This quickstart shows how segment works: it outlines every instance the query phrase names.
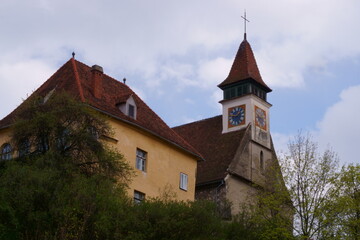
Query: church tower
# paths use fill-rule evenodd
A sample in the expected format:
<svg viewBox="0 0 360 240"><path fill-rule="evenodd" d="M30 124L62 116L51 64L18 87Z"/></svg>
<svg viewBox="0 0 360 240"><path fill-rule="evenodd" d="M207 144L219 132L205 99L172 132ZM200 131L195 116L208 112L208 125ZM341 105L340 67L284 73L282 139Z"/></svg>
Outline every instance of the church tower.
<svg viewBox="0 0 360 240"><path fill-rule="evenodd" d="M244 35L244 39L241 43L228 76L225 80L217 86L223 90L223 98L220 102L222 105L223 133L239 130L248 126L249 124L252 125L252 139L265 147L270 148L270 133L269 110L272 105L267 102L267 93L272 91L262 79L252 50L250 45L246 38L246 32Z"/></svg>
<svg viewBox="0 0 360 240"><path fill-rule="evenodd" d="M252 203L256 202L255 196L260 189L271 189L277 178L273 177L279 169L271 166L278 166L277 158L271 141L269 115L271 104L267 102L267 94L272 91L262 79L252 49L244 34L244 38L240 45L229 73L226 79L217 86L223 91L223 98L220 102L223 110L221 115L187 124L173 128L176 132L197 149L204 157L205 161L198 163L196 185L196 199L204 199L211 200L217 203L222 214L226 217L229 212L234 215L242 211L241 206L246 203ZM230 209L226 209L226 204L221 205L222 201L232 202Z"/></svg>

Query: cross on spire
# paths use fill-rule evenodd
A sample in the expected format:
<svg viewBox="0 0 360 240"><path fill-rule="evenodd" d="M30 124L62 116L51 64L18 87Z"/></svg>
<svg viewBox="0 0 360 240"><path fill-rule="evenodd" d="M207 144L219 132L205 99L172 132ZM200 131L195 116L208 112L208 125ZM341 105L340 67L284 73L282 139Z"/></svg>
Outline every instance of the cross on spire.
<svg viewBox="0 0 360 240"><path fill-rule="evenodd" d="M246 40L246 22L250 22L249 21L246 17L246 9L244 12L244 16L240 16L244 19L244 40Z"/></svg>

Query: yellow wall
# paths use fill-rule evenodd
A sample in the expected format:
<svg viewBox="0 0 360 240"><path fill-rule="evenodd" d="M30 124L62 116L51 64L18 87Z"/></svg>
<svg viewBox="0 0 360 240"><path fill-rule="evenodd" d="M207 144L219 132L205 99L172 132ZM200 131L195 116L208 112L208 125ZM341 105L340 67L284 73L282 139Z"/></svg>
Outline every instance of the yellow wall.
<svg viewBox="0 0 360 240"><path fill-rule="evenodd" d="M195 180L197 161L194 157L174 146L146 132L122 122L115 120L109 120L114 132L113 138L117 140L116 147L124 156L129 163L135 170L136 175L130 185L129 194L132 197L135 189L146 194L146 198L159 196L163 193L165 189L171 190L171 193L175 193L178 200L194 200L195 190ZM137 148L147 152L147 158L146 171L144 172L135 168L136 160L136 152ZM185 191L179 188L180 176L181 172L188 175L188 189Z"/></svg>

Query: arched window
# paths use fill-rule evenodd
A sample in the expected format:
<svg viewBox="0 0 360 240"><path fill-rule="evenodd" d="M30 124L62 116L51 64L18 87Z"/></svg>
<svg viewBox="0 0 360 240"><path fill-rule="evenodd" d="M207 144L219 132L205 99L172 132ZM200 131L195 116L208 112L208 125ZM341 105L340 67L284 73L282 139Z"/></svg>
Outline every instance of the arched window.
<svg viewBox="0 0 360 240"><path fill-rule="evenodd" d="M8 143L6 143L2 146L1 151L1 160L10 160L12 157L12 148L10 144Z"/></svg>
<svg viewBox="0 0 360 240"><path fill-rule="evenodd" d="M26 138L22 140L19 145L19 157L22 157L30 153L30 143L29 139Z"/></svg>
<svg viewBox="0 0 360 240"><path fill-rule="evenodd" d="M260 170L263 171L264 171L264 160L263 151L261 151L260 154Z"/></svg>

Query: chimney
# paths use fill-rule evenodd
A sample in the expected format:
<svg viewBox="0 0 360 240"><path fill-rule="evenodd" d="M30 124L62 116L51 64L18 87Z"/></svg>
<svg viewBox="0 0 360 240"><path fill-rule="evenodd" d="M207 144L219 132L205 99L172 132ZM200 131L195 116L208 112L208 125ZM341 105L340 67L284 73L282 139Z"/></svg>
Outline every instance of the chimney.
<svg viewBox="0 0 360 240"><path fill-rule="evenodd" d="M91 71L92 75L91 76L92 86L93 94L96 98L100 98L102 85L103 73L103 69L101 66L97 65L93 65Z"/></svg>

